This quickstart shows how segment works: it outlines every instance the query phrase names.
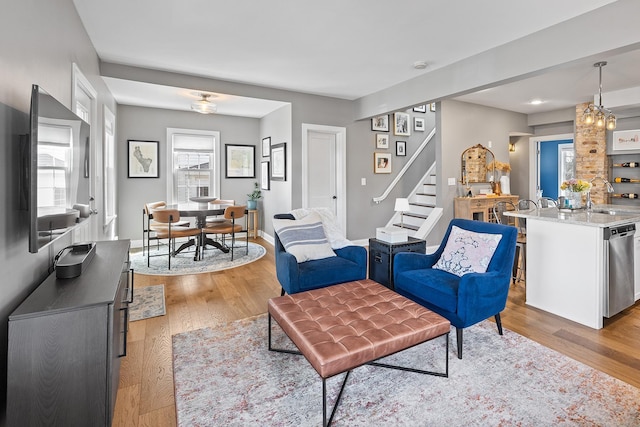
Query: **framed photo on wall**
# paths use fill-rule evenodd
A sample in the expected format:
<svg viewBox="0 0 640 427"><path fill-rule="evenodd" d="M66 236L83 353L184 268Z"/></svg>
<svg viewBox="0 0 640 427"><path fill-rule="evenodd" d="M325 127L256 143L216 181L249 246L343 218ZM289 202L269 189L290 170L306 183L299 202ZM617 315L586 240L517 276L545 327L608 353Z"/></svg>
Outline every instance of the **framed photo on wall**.
<svg viewBox="0 0 640 427"><path fill-rule="evenodd" d="M241 145L225 144L225 152L226 156L225 169L225 178L255 178L255 146L251 145Z"/></svg>
<svg viewBox="0 0 640 427"><path fill-rule="evenodd" d="M432 103L430 103L430 110L431 112L435 112L436 110L436 103L434 102Z"/></svg>
<svg viewBox="0 0 640 427"><path fill-rule="evenodd" d="M261 163L261 189L264 190L270 190L270 162L268 161L264 161L262 162Z"/></svg>
<svg viewBox="0 0 640 427"><path fill-rule="evenodd" d="M410 116L408 113L400 112L395 112L394 115L394 134L400 136L410 136Z"/></svg>
<svg viewBox="0 0 640 427"><path fill-rule="evenodd" d="M389 135L387 134L376 134L376 148L379 149L388 149L389 147Z"/></svg>
<svg viewBox="0 0 640 427"><path fill-rule="evenodd" d="M613 132L612 151L632 150L636 150L640 149L640 130L626 130L622 131L617 131Z"/></svg>
<svg viewBox="0 0 640 427"><path fill-rule="evenodd" d="M371 120L371 130L374 131L379 131L388 132L389 130L389 116L387 115L382 115L374 117Z"/></svg>
<svg viewBox="0 0 640 427"><path fill-rule="evenodd" d="M406 141L396 141L396 156L406 156Z"/></svg>
<svg viewBox="0 0 640 427"><path fill-rule="evenodd" d="M427 109L427 108L426 104L422 104L424 105L420 105L413 107L413 111L416 112L426 113Z"/></svg>
<svg viewBox="0 0 640 427"><path fill-rule="evenodd" d="M374 152L374 174L391 174L391 154L389 153Z"/></svg>
<svg viewBox="0 0 640 427"><path fill-rule="evenodd" d="M158 141L132 140L128 140L128 178L159 178L159 169L158 165L159 159Z"/></svg>
<svg viewBox="0 0 640 427"><path fill-rule="evenodd" d="M425 119L423 118L414 117L414 131L418 131L421 132L425 131Z"/></svg>
<svg viewBox="0 0 640 427"><path fill-rule="evenodd" d="M271 147L271 179L275 181L286 181L286 143L279 143L281 144L276 144Z"/></svg>
<svg viewBox="0 0 640 427"><path fill-rule="evenodd" d="M262 139L262 143L261 147L262 151L262 157L269 157L270 153L271 139L270 137L266 137Z"/></svg>

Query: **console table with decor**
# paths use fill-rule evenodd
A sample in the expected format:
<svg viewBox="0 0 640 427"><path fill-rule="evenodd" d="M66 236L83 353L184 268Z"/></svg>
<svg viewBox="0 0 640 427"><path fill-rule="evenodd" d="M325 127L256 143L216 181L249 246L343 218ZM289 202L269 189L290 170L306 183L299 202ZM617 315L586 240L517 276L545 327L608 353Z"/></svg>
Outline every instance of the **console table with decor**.
<svg viewBox="0 0 640 427"><path fill-rule="evenodd" d="M485 196L463 197L456 197L454 200L454 217L459 218L482 221L489 222L496 222L493 213L493 207L496 202L510 202L517 206L519 195L502 195L500 196Z"/></svg>

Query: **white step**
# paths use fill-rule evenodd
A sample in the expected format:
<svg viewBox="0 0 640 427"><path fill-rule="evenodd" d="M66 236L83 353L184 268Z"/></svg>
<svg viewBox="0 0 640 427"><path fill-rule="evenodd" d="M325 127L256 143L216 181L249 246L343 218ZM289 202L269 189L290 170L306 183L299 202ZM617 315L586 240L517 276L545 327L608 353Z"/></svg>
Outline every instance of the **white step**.
<svg viewBox="0 0 640 427"><path fill-rule="evenodd" d="M416 194L411 202L427 205L434 205L435 207L436 201L436 194L416 193Z"/></svg>

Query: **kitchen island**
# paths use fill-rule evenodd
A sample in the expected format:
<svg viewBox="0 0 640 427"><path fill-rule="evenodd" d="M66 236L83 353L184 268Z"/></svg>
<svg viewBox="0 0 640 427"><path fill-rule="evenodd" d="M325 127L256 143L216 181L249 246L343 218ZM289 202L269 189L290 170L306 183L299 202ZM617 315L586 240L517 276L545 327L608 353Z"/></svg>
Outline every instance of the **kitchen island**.
<svg viewBox="0 0 640 427"><path fill-rule="evenodd" d="M602 328L608 302L606 290L609 282L608 269L608 249L605 238L611 228L633 224L640 222L640 208L613 205L596 205L592 212L580 211L563 212L555 208L549 208L507 212L505 215L526 219L526 304L596 329ZM627 266L627 280L633 288L634 275L633 266Z"/></svg>

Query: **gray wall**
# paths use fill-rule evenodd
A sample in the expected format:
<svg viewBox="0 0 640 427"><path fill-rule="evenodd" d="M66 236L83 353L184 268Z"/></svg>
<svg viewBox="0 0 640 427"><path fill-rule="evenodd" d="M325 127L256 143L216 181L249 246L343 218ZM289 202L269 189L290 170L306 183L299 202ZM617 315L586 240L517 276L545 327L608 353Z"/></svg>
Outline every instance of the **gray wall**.
<svg viewBox="0 0 640 427"><path fill-rule="evenodd" d="M355 240L366 239L375 236L376 228L384 226L394 213L395 198L404 197L418 184L427 170L435 160L436 136L432 139L427 148L416 160L403 178L384 201L378 204L373 202L373 198L381 196L386 189L428 135L435 125L435 112L420 113L407 110L411 117L411 136L394 136L393 131L392 114L389 115L390 125L389 137L390 141L388 150L376 149L375 134L384 132L371 131L371 119L359 120L347 128L347 157L348 161L347 174L349 206L347 226L349 239ZM392 154L392 174L374 174L373 168L374 152L387 152ZM413 117L425 118L425 132L414 132L413 127ZM395 141L406 141L406 157L395 156ZM367 186L361 186L361 178L366 178Z"/></svg>
<svg viewBox="0 0 640 427"><path fill-rule="evenodd" d="M458 190L457 186L447 186L447 178L454 177L459 181L461 177L461 163L460 156L465 149L477 144L481 144L488 148L488 142L491 141L491 149L497 161L506 162L510 161L508 147L510 132L531 132L527 124L527 116L523 114L456 101L443 101L439 103L438 124L440 135L437 147L437 157L440 168L438 172L438 205L444 209L442 218L436 231L429 236L428 245L438 244L442 238L449 222L453 217L453 200ZM521 171L512 169L511 176L520 175Z"/></svg>
<svg viewBox="0 0 640 427"><path fill-rule="evenodd" d="M3 177L0 181L0 195L3 217L0 227L0 268L4 273L0 294L0 426L5 424L7 334L7 317L31 291L46 277L53 258L58 251L71 242L69 236L37 254L28 254L28 225L26 212L18 209L18 148L19 136L28 132L31 84L38 84L65 105L70 106L71 97L72 63L75 62L97 91L99 100L98 117L102 119L102 105L106 104L115 112L115 103L98 75L98 58L80 21L71 0L36 2L17 0L3 0L0 21L0 56L2 63L0 70L0 169ZM93 131L95 148L101 153L102 126L98 124ZM102 212L102 199L98 198L96 207ZM98 165L102 165L102 157L98 156Z"/></svg>
<svg viewBox="0 0 640 427"><path fill-rule="evenodd" d="M247 199L246 195L252 191L254 182L259 181L260 131L260 119L218 115L204 115L191 112L138 107L122 105L118 107L117 129L118 197L119 237L134 240L142 240L142 209L145 202L167 200L167 177L169 172L167 168L167 128L177 128L219 131L222 162L220 193L222 198L233 199L238 203L244 203ZM159 141L159 178L127 178L127 139L135 139ZM224 160L225 144L256 145L256 178L248 178L224 179Z"/></svg>
<svg viewBox="0 0 640 427"><path fill-rule="evenodd" d="M286 173L289 178L287 181L271 181L269 190L263 191L263 198L259 203L260 222L262 231L270 236L273 236L273 230L272 219L275 214L287 212L292 210L292 181L291 177L292 169L292 162L288 160ZM272 145L287 142L287 159L291 158L292 146L292 127L291 123L292 119L292 109L291 105L287 105L262 118L260 125L260 141L266 137L270 137ZM260 159L270 161L270 157Z"/></svg>
<svg viewBox="0 0 640 427"><path fill-rule="evenodd" d="M411 116L425 117L427 132L411 132L411 137L396 137L390 131L390 147L388 151L393 153L392 175L373 174L373 153L375 149L375 132L371 131L370 120L353 121L353 103L344 100L234 83L106 63L102 63L101 68L103 75L118 78L127 78L159 84L169 84L181 87L197 87L203 90L287 102L291 107L285 107L261 119L252 141L259 149L262 138L270 136L272 144L287 141L287 182L271 182L272 190L264 192L261 207L262 228L268 235L272 235L271 219L273 214L301 207L302 199L301 175L302 155L302 124L309 124L347 127L347 237L353 240L366 239L374 235L376 227L384 226L393 213L394 198L403 196L416 185L428 167L435 159L435 144L421 156L404 180L392 193L386 201L378 205L373 205L372 198L380 195L435 124L435 115L431 113L415 113L409 110ZM128 116L132 107L121 106L118 111L118 139L121 145L131 138L163 140L165 127L189 127L185 125L170 125L174 112L152 113L153 109L146 109L155 117L141 120ZM122 206L120 212L128 216L141 210L140 192L123 190L118 197ZM135 233L140 234L139 217L134 214L133 227L124 226L125 217L121 219L120 237ZM395 140L407 140L407 157L395 157ZM144 196L164 201L164 193L153 193ZM121 171L119 180L129 183L141 180L125 180L126 173ZM210 123L205 117L204 122L198 117L188 120L199 120L195 124ZM367 187L360 186L361 178L367 178ZM179 117L183 114L197 116L192 113L175 112ZM151 127L157 137L149 137ZM119 161L125 161L124 155L119 155ZM256 158L258 167L262 158ZM149 184L135 184L136 187ZM218 130L213 126L207 129Z"/></svg>

